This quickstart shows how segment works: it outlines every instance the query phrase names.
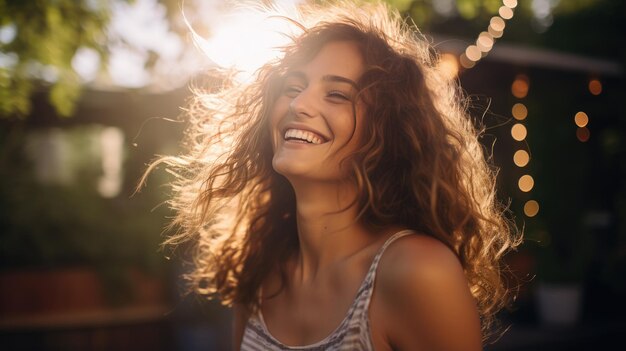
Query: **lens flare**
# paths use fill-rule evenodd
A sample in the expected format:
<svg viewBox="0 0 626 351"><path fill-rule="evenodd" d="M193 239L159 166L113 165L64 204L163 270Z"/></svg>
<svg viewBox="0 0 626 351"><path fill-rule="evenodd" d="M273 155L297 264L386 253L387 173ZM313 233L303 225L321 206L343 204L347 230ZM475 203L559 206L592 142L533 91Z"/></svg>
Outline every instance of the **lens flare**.
<svg viewBox="0 0 626 351"><path fill-rule="evenodd" d="M245 81L252 79L255 71L263 65L279 57L281 53L281 48L290 42L290 38L302 31L293 23L284 18L284 14L294 18L298 16L295 7L285 7L275 11L248 9L235 9L221 17L219 21L211 25L211 34L208 38L204 38L197 34L187 22L196 44L206 55L212 61L217 65L224 68L234 69L238 71L237 79Z"/></svg>

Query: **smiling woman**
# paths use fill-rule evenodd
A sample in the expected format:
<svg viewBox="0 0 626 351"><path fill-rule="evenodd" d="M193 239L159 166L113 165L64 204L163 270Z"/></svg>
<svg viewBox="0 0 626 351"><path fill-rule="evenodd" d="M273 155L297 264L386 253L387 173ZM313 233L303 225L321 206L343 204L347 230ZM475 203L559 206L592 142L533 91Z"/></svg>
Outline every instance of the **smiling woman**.
<svg viewBox="0 0 626 351"><path fill-rule="evenodd" d="M494 176L486 162L475 129L462 106L464 102L457 86L438 70L437 59L426 41L401 21L399 14L380 4L357 4L342 2L337 5L301 6L299 19L303 34L293 36L280 58L263 65L252 82L241 85L225 78L222 90L199 95L190 112L189 152L183 156L161 158L177 176L171 205L179 212L173 223L180 231L167 242L174 245L191 239L196 245L194 272L188 276L196 290L235 307L235 348L245 350L480 350L482 341L493 331L495 313L509 302L502 280L501 255L519 244L519 236L510 228L494 195Z"/></svg>
<svg viewBox="0 0 626 351"><path fill-rule="evenodd" d="M362 107L354 103L358 80L364 71L364 67L358 46L353 41L335 41L325 45L312 61L289 68L285 76L281 94L275 101L270 117L270 128L273 144L273 167L276 172L286 177L292 184L300 179L308 181L317 179L338 180L347 177L348 169L341 172L338 168L342 160L356 147L357 141L353 136L362 123ZM308 185L306 189L313 190Z"/></svg>

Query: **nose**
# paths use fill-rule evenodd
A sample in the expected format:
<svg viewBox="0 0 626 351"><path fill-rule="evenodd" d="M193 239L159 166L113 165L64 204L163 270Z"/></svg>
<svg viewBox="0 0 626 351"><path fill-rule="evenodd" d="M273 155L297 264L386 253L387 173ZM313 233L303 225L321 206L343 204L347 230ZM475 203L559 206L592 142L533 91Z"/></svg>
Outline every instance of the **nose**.
<svg viewBox="0 0 626 351"><path fill-rule="evenodd" d="M304 89L295 96L291 101L289 105L289 109L294 115L304 117L314 117L318 113L316 107L315 99L315 95L311 88L309 87Z"/></svg>

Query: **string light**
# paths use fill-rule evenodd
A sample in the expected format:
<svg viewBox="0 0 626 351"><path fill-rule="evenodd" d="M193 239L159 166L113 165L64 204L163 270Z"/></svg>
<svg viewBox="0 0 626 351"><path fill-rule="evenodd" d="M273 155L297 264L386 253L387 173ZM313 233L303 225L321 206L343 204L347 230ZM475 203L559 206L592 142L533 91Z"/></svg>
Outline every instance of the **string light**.
<svg viewBox="0 0 626 351"><path fill-rule="evenodd" d="M520 103L516 103L512 108L512 114L515 119L520 120L524 120L527 116L528 112L526 107L524 104Z"/></svg>
<svg viewBox="0 0 626 351"><path fill-rule="evenodd" d="M586 142L589 140L590 136L590 132L588 128L584 127L582 128L578 128L576 132L577 139L582 142Z"/></svg>
<svg viewBox="0 0 626 351"><path fill-rule="evenodd" d="M512 18L514 13L513 14L513 10L509 7L505 6L501 6L499 9L499 14L503 19L508 20Z"/></svg>
<svg viewBox="0 0 626 351"><path fill-rule="evenodd" d="M514 153L513 159L515 164L515 165L519 167L523 167L527 165L529 163L530 157L528 153L524 150L519 150Z"/></svg>
<svg viewBox="0 0 626 351"><path fill-rule="evenodd" d="M526 175L521 176L518 181L518 186L521 191L525 192L529 192L534 186L534 180L531 175L526 174Z"/></svg>
<svg viewBox="0 0 626 351"><path fill-rule="evenodd" d="M521 99L527 96L529 88L529 79L526 75L522 74L518 74L512 84L511 88L512 94L516 97Z"/></svg>
<svg viewBox="0 0 626 351"><path fill-rule="evenodd" d="M511 134L513 138L517 141L522 141L526 138L527 134L527 132L526 128L523 124L517 123L511 127Z"/></svg>
<svg viewBox="0 0 626 351"><path fill-rule="evenodd" d="M601 94L602 90L602 83L597 79L591 79L588 84L588 88L591 94L596 95L597 95Z"/></svg>
<svg viewBox="0 0 626 351"><path fill-rule="evenodd" d="M494 30L496 31L503 32L506 26L505 20L501 17L497 16L495 16L491 18L489 27L490 26Z"/></svg>
<svg viewBox="0 0 626 351"><path fill-rule="evenodd" d="M476 42L476 45L481 52L487 52L491 50L493 46L494 42L494 40L492 36L487 32L482 32L479 36Z"/></svg>
<svg viewBox="0 0 626 351"><path fill-rule="evenodd" d="M517 0L503 0L503 2L504 6L508 7L512 9L516 7L518 3Z"/></svg>
<svg viewBox="0 0 626 351"><path fill-rule="evenodd" d="M576 113L574 119L576 125L581 128L586 127L589 121L588 115L584 112L580 111Z"/></svg>
<svg viewBox="0 0 626 351"><path fill-rule="evenodd" d="M470 60L473 61L477 61L481 59L481 52L476 45L471 45L466 48L465 53L466 57Z"/></svg>
<svg viewBox="0 0 626 351"><path fill-rule="evenodd" d="M459 58L459 62L461 65L463 67L467 69L471 68L475 66L476 62L471 60L467 57L465 53L463 53Z"/></svg>
<svg viewBox="0 0 626 351"><path fill-rule="evenodd" d="M498 38L502 37L503 33L503 31L498 31L494 29L490 26L489 28L488 26L488 33L494 38Z"/></svg>
<svg viewBox="0 0 626 351"><path fill-rule="evenodd" d="M525 203L524 208L524 212L527 217L533 217L537 215L539 211L539 205L537 201L533 200L530 200Z"/></svg>
<svg viewBox="0 0 626 351"><path fill-rule="evenodd" d="M500 7L498 11L498 15L492 17L486 31L481 32L474 44L468 46L459 57L459 62L461 66L467 69L474 67L477 62L488 54L495 44L495 39L502 37L506 24L506 20L510 20L514 15L513 9L517 6L517 0L503 0L503 6Z"/></svg>

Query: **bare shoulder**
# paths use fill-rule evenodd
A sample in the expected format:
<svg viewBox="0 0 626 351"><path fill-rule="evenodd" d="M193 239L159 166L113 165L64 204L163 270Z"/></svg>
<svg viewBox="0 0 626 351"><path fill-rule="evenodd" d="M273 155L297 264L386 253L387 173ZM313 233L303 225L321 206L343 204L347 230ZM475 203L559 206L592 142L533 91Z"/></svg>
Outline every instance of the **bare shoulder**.
<svg viewBox="0 0 626 351"><path fill-rule="evenodd" d="M250 314L249 310L244 306L240 304L234 304L232 310L233 308L233 331L232 335L233 339L233 350L239 350L242 342L246 324Z"/></svg>
<svg viewBox="0 0 626 351"><path fill-rule="evenodd" d="M465 281L462 265L456 255L450 248L440 241L432 237L422 234L410 235L401 238L388 247L381 260L379 271L381 278L381 283L397 285L401 288L405 285L413 283L417 279L449 279L456 278Z"/></svg>
<svg viewBox="0 0 626 351"><path fill-rule="evenodd" d="M423 349L432 350L479 350L481 346L481 338L480 321L474 298L471 293L461 263L454 252L445 244L430 236L420 234L403 237L388 247L378 267L376 289L390 326L387 337L396 348L415 350Z"/></svg>

